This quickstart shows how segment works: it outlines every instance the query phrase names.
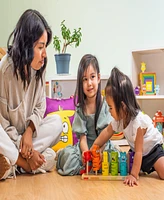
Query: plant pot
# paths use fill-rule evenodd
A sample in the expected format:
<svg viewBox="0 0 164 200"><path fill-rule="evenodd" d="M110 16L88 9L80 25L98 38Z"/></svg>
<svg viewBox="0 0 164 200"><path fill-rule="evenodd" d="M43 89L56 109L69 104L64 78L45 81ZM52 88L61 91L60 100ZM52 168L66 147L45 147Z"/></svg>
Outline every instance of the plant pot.
<svg viewBox="0 0 164 200"><path fill-rule="evenodd" d="M64 53L66 54L55 54L55 58L56 64L57 74L69 74L69 68L70 58L71 54L70 54Z"/></svg>

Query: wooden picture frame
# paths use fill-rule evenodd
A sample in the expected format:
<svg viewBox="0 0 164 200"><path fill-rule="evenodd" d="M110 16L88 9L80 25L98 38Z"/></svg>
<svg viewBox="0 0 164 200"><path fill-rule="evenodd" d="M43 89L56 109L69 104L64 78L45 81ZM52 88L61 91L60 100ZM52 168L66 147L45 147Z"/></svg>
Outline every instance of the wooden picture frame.
<svg viewBox="0 0 164 200"><path fill-rule="evenodd" d="M156 81L156 73L154 72L142 72L139 74L139 78L141 90L141 95L153 95L155 94L155 90L153 89L155 89Z"/></svg>

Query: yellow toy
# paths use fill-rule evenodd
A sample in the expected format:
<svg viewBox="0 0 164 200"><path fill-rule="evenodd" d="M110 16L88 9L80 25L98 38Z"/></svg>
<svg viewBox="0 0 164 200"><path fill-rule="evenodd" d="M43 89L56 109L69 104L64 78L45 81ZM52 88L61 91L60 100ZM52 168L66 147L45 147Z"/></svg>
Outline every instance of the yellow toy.
<svg viewBox="0 0 164 200"><path fill-rule="evenodd" d="M69 117L73 116L75 111L73 110L63 110L59 105L59 111L54 112L47 114L50 115L57 114L61 117L63 126L63 131L60 138L60 141L54 146L51 148L55 151L58 151L59 149L64 148L68 145L73 145L73 141L72 128L69 118Z"/></svg>
<svg viewBox="0 0 164 200"><path fill-rule="evenodd" d="M102 169L102 175L104 176L108 176L109 174L109 166L108 153L109 152L105 151L103 152L103 156Z"/></svg>
<svg viewBox="0 0 164 200"><path fill-rule="evenodd" d="M103 90L105 89L101 90L101 93L104 98L105 96L105 90Z"/></svg>
<svg viewBox="0 0 164 200"><path fill-rule="evenodd" d="M142 62L141 65L141 71L144 72L145 72L146 68L146 63Z"/></svg>

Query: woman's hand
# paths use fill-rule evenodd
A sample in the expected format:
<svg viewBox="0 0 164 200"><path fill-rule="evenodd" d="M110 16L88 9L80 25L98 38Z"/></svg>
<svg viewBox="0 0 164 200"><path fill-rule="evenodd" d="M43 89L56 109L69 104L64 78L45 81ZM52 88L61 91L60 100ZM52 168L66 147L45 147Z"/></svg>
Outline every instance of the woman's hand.
<svg viewBox="0 0 164 200"><path fill-rule="evenodd" d="M46 162L44 156L40 153L38 151L34 150L33 152L33 156L32 157L27 159L28 164L30 165L31 170L36 170L44 164L42 163L45 163Z"/></svg>
<svg viewBox="0 0 164 200"><path fill-rule="evenodd" d="M22 157L28 159L26 158L31 158L33 155L33 150L34 152L32 141L32 133L27 129L22 136L20 143L19 150L19 151L22 156Z"/></svg>
<svg viewBox="0 0 164 200"><path fill-rule="evenodd" d="M132 175L128 175L123 182L125 185L130 185L128 186L133 187L134 185L138 185L138 182L136 178Z"/></svg>

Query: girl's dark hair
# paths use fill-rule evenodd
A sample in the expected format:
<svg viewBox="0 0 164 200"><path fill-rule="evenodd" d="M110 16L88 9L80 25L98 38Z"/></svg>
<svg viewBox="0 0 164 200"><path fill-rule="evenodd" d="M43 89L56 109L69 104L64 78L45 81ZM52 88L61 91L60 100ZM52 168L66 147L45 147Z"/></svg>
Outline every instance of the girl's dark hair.
<svg viewBox="0 0 164 200"><path fill-rule="evenodd" d="M25 80L30 81L31 69L31 63L34 57L34 44L42 35L45 30L46 30L47 34L47 42L46 46L48 46L51 41L52 37L52 32L48 24L45 19L38 11L30 9L27 9L21 16L15 28L11 34L10 35L7 44L8 49L8 53L11 57L13 61L14 65L14 73L18 79L18 73L19 73L25 88L26 82L27 81ZM36 72L36 79L37 81L41 78L42 81L42 75L44 70L45 70L47 62L47 58L45 58L43 67ZM25 64L27 67L28 77L25 76ZM10 46L10 41L12 37L12 41Z"/></svg>
<svg viewBox="0 0 164 200"><path fill-rule="evenodd" d="M140 110L141 110L139 105L137 102L134 92L133 86L129 77L121 72L118 68L114 67L111 72L111 74L107 82L105 89L105 95L108 96L112 97L112 98L114 102L117 115L120 117L120 110L121 110L123 105L122 102L126 105L126 122L130 122L130 120L135 118L139 111Z"/></svg>
<svg viewBox="0 0 164 200"><path fill-rule="evenodd" d="M77 81L76 88L74 96L75 97L74 100L75 106L78 106L82 108L83 113L84 115L85 106L85 102L86 96L83 91L83 78L84 72L88 69L89 65L92 65L94 69L97 73L98 75L100 72L99 65L98 61L96 57L90 54L87 54L83 56L79 64L78 68L77 77ZM101 89L101 80L98 86L98 89L96 99L96 105L95 122L95 129L96 131L96 126L100 111L102 106ZM97 134L97 131L96 132Z"/></svg>

